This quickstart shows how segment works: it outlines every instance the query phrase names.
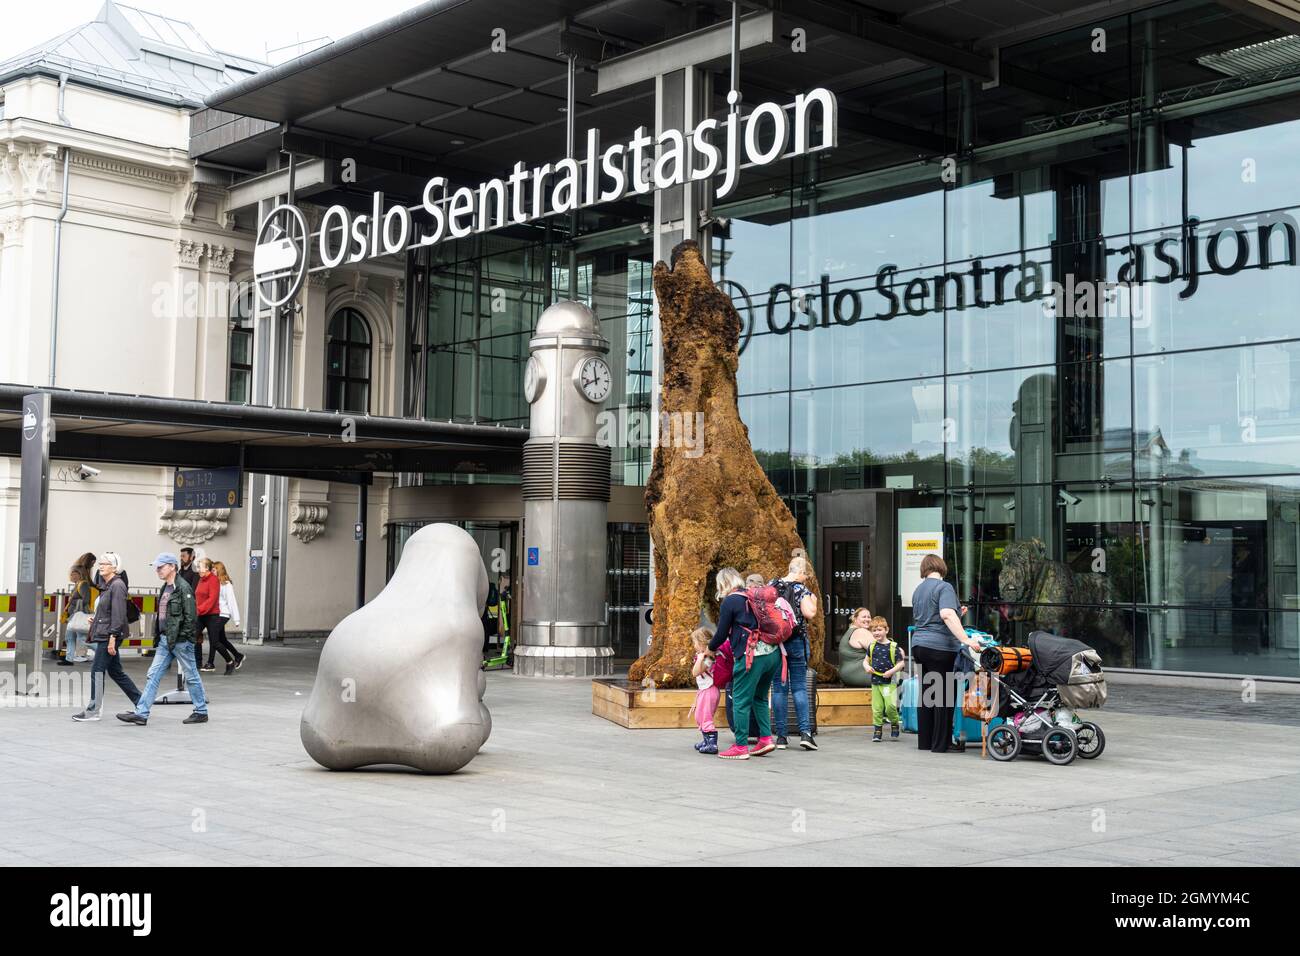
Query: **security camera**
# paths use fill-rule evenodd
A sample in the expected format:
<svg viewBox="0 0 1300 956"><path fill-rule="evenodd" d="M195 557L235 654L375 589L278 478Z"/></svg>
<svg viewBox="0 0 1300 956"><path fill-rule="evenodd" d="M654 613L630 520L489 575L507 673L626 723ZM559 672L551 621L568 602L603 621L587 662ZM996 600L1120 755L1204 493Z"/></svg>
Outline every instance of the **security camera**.
<svg viewBox="0 0 1300 956"><path fill-rule="evenodd" d="M268 496L264 494L260 495L258 500L260 505L265 506L268 500Z"/></svg>
<svg viewBox="0 0 1300 956"><path fill-rule="evenodd" d="M101 474L101 470L85 464L81 464L78 468L78 477L83 481L87 479L96 477Z"/></svg>
<svg viewBox="0 0 1300 956"><path fill-rule="evenodd" d="M1074 506L1080 504L1082 499L1074 495L1063 489L1058 489L1058 500L1060 504L1067 506Z"/></svg>

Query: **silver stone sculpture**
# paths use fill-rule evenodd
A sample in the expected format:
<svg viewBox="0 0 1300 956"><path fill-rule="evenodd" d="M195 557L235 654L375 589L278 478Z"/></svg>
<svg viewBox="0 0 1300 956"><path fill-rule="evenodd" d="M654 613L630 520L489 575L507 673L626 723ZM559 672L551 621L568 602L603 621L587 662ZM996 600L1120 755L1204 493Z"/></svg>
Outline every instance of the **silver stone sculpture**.
<svg viewBox="0 0 1300 956"><path fill-rule="evenodd" d="M410 536L392 578L380 594L338 624L323 648L313 689L301 721L301 741L312 758L327 769L344 770L379 764L399 764L432 773L452 773L469 763L489 737L492 717L482 701L486 687L481 654L483 635L481 615L488 594L488 578L477 544L467 532L451 524L432 524Z"/></svg>

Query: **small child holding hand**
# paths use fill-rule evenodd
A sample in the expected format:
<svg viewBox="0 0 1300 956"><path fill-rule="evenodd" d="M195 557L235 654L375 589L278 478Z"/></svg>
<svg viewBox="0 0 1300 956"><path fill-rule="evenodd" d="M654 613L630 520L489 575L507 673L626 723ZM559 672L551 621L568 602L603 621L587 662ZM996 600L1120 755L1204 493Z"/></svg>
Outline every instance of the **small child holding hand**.
<svg viewBox="0 0 1300 956"><path fill-rule="evenodd" d="M718 733L715 726L714 717L718 704L721 688L714 678L715 658L708 645L713 636L707 628L699 627L692 633L691 638L696 654L691 673L697 684L697 695L691 711L702 734L702 740L694 745L697 752L706 755L717 755Z"/></svg>

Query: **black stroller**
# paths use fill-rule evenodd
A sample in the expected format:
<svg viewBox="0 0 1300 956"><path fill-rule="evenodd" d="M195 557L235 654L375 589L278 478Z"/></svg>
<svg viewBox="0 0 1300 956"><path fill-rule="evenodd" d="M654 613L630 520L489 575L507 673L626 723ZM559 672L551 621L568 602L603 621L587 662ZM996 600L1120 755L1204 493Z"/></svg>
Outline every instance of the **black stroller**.
<svg viewBox="0 0 1300 956"><path fill-rule="evenodd" d="M1024 649L992 645L981 652L980 665L992 677L998 716L1004 721L988 730L987 751L997 761L1011 761L1024 750L1041 753L1050 763L1065 765L1079 756L1091 760L1103 752L1106 740L1098 724L1080 719L1076 709L1102 707L1108 694L1098 652L1082 642L1037 630L1029 635L1027 655Z"/></svg>

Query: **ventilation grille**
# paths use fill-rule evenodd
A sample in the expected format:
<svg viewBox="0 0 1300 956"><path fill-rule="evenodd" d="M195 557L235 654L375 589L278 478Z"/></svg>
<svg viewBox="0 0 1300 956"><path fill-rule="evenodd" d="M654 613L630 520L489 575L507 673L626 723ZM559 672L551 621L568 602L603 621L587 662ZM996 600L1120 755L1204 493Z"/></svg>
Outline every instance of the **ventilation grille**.
<svg viewBox="0 0 1300 956"><path fill-rule="evenodd" d="M558 498L564 500L609 500L611 452L609 448L588 444L559 443ZM555 444L525 444L523 455L522 494L523 500L551 500L555 490Z"/></svg>
<svg viewBox="0 0 1300 956"><path fill-rule="evenodd" d="M1300 36L1288 35L1218 53L1198 57L1196 62L1205 67L1230 76L1238 76L1290 66L1300 65Z"/></svg>

